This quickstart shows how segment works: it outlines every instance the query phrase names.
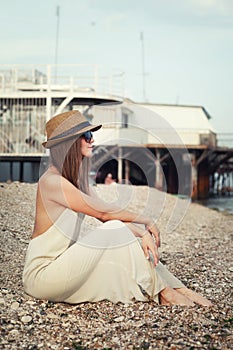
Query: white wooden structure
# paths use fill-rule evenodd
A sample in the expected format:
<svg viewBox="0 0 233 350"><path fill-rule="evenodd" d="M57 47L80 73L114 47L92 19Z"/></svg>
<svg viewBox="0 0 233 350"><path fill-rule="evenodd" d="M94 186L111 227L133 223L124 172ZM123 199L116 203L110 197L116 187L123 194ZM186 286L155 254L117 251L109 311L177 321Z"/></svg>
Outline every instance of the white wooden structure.
<svg viewBox="0 0 233 350"><path fill-rule="evenodd" d="M198 106L190 106L151 104L144 104L134 103L126 99L123 104L118 106L112 107L93 106L92 111L94 123L103 123L103 130L100 135L96 134L96 140L98 144L106 143L107 141L111 143L115 142L118 144L127 143L146 145L161 145L195 147L203 146L216 147L216 135L210 122L210 117L204 107Z"/></svg>

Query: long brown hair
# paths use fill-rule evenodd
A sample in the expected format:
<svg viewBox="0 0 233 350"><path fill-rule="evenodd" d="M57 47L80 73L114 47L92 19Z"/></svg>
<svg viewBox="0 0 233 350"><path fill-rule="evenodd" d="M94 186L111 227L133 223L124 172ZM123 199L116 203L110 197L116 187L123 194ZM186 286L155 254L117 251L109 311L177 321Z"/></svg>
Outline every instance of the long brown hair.
<svg viewBox="0 0 233 350"><path fill-rule="evenodd" d="M81 149L81 137L77 138L73 138L59 144L58 144L50 149L50 161L57 169L61 174L64 177L69 181L76 187L85 193L89 194L89 183L88 178L89 174L90 162L89 158L82 156Z"/></svg>

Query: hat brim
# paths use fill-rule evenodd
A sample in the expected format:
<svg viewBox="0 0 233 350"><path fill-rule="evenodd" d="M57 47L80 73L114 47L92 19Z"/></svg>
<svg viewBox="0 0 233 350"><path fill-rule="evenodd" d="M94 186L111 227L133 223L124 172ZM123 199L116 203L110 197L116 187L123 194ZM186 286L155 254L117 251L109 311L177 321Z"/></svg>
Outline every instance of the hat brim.
<svg viewBox="0 0 233 350"><path fill-rule="evenodd" d="M69 135L59 138L49 140L51 139L49 139L41 144L46 148L50 148L65 141L69 139L72 139L83 134L84 133L88 131L93 131L93 132L98 130L103 126L101 125L96 125L98 126L92 125L90 125L77 132L70 135Z"/></svg>

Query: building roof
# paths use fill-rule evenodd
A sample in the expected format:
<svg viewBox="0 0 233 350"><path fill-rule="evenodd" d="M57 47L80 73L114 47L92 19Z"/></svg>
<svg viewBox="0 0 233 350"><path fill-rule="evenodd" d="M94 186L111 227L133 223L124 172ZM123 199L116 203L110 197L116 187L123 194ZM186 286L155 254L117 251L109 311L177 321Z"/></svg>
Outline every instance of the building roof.
<svg viewBox="0 0 233 350"><path fill-rule="evenodd" d="M211 117L204 107L200 106L171 105L165 104L140 103L139 105L156 113L162 117L165 118L168 123L178 131L187 130L191 129L196 131L203 132L208 131L215 132L215 131L211 124L209 120Z"/></svg>

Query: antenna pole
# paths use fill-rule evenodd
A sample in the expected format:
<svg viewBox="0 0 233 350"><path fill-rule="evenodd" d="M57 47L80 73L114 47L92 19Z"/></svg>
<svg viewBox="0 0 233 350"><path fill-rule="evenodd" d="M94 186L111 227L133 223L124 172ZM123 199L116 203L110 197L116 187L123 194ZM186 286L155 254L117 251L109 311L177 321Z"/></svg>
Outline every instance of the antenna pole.
<svg viewBox="0 0 233 350"><path fill-rule="evenodd" d="M146 74L145 69L145 60L144 43L144 34L142 31L140 34L141 45L142 57L142 91L144 103L146 100L146 87L145 78Z"/></svg>
<svg viewBox="0 0 233 350"><path fill-rule="evenodd" d="M56 15L57 19L56 28L56 36L55 53L55 82L57 78L57 71L58 55L58 51L59 35L60 18L60 6L57 6L56 9Z"/></svg>

